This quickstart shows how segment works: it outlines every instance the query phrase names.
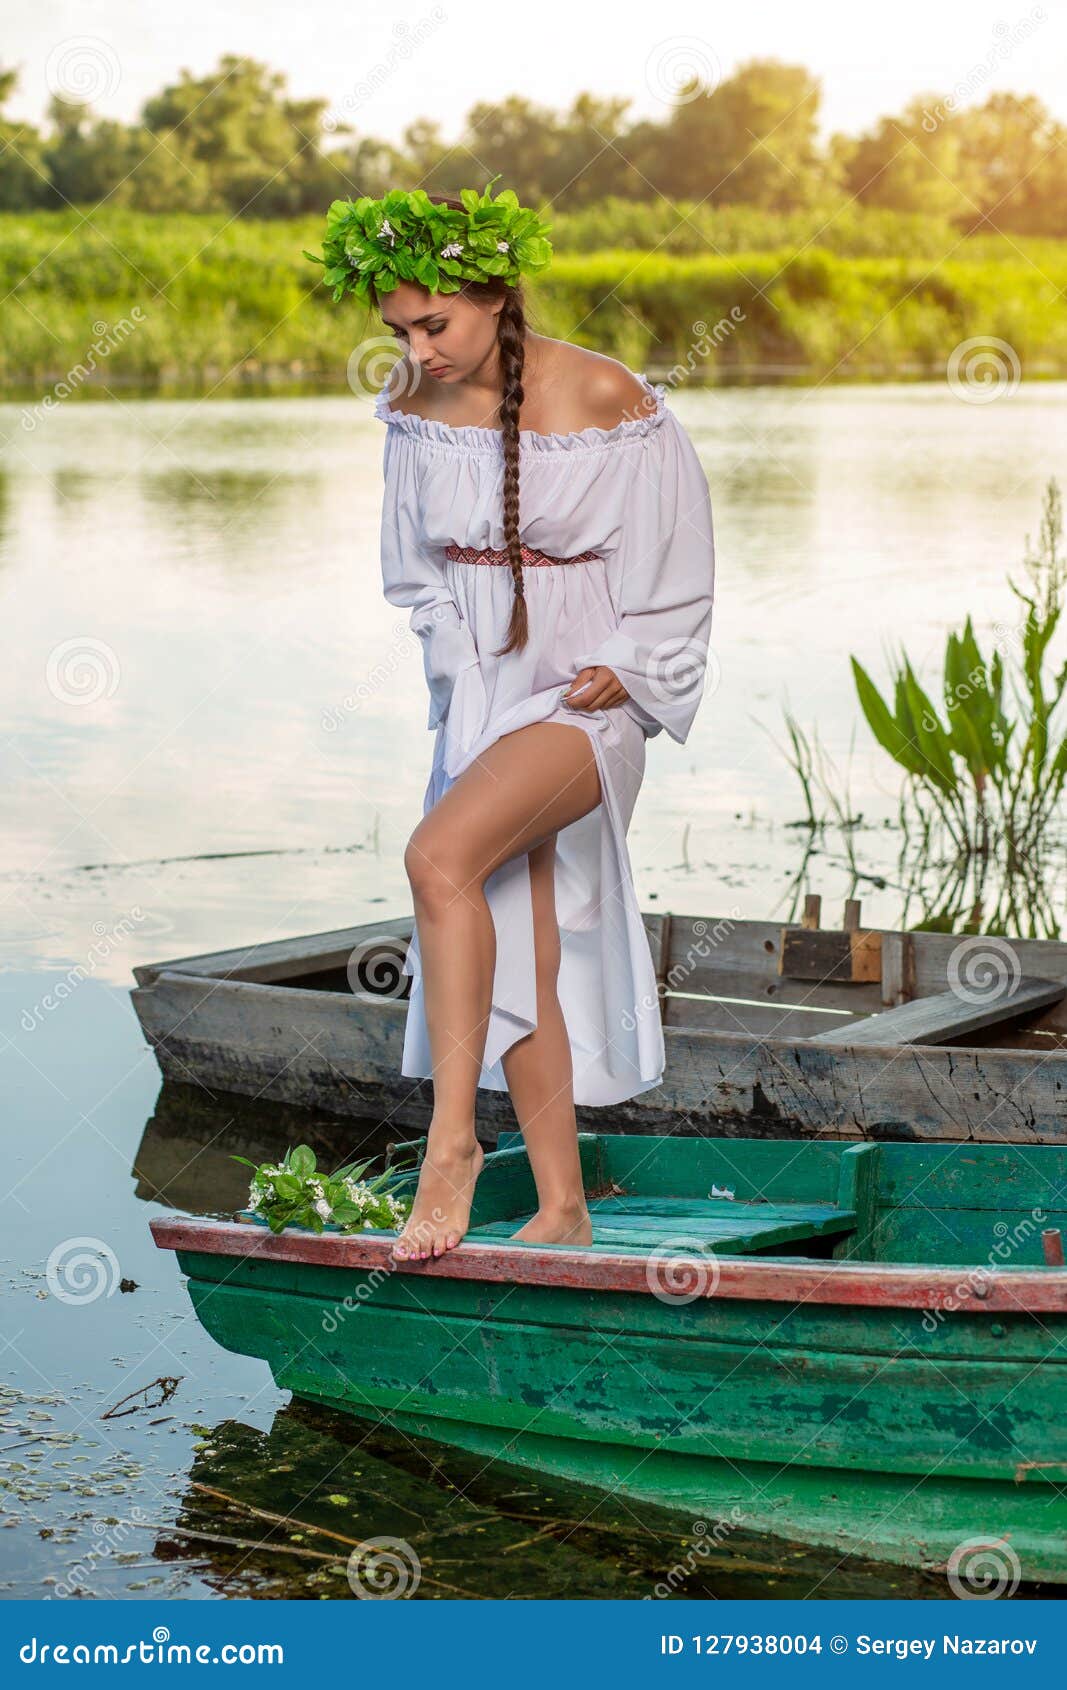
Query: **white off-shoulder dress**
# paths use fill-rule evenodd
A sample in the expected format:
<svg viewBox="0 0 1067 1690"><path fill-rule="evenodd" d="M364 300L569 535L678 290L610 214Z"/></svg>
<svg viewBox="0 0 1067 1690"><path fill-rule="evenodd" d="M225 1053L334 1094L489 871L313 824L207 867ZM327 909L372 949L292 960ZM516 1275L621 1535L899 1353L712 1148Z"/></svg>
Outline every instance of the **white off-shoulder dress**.
<svg viewBox="0 0 1067 1690"><path fill-rule="evenodd" d="M523 572L529 624L528 646L497 658L506 636L515 591L504 548L502 433L492 428L450 425L393 410L382 386L374 412L385 425L381 557L385 598L412 610L410 625L421 641L430 700L428 727L437 730L423 813L427 813L476 756L501 736L535 722L559 722L587 731L597 760L603 802L557 834L555 890L562 956L557 989L571 1044L575 1103L613 1105L662 1083L665 1057L654 964L634 889L626 836L645 766L645 739L664 730L680 744L687 738L703 691L712 616L715 548L708 483L693 444L666 402L666 389L640 377L657 410L609 429L590 427L571 434L520 433L519 537L530 562ZM484 884L498 944L480 1087L506 1090L502 1056L537 1025L533 918L528 859L525 853L502 864ZM404 971L412 978L401 1071L406 1077L433 1077L416 932ZM561 702L582 667L609 665L631 696L623 705L576 711Z"/></svg>

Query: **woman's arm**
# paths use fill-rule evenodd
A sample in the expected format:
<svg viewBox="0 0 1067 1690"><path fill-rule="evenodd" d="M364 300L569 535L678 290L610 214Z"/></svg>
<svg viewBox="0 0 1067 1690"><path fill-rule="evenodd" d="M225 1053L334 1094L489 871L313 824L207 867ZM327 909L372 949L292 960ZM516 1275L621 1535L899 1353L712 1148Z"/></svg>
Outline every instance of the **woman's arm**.
<svg viewBox="0 0 1067 1690"><path fill-rule="evenodd" d="M472 631L462 617L443 572L423 542L419 518L418 447L398 430L390 427L386 435L383 457L384 487L381 530L381 560L384 595L391 604L412 609L409 625L422 642L425 674L430 694L428 727L432 729L446 719L455 683L461 671L479 663Z"/></svg>
<svg viewBox="0 0 1067 1690"><path fill-rule="evenodd" d="M706 477L692 442L673 414L668 411L660 424L637 443L624 447L626 483L620 506L617 536L607 553L609 589L619 618L617 629L600 644L579 654L580 669L603 665L611 670L630 696L622 705L651 735L664 729L681 744L687 737L703 692L713 608L715 561L711 503Z"/></svg>

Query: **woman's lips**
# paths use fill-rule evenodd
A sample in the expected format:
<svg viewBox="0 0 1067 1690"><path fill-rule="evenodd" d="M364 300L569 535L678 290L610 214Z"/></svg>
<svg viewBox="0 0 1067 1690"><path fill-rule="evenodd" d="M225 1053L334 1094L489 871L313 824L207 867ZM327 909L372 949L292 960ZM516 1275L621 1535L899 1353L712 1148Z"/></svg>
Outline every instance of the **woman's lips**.
<svg viewBox="0 0 1067 1690"><path fill-rule="evenodd" d="M426 366L427 372L436 377L446 371L449 366L440 365L436 366Z"/></svg>

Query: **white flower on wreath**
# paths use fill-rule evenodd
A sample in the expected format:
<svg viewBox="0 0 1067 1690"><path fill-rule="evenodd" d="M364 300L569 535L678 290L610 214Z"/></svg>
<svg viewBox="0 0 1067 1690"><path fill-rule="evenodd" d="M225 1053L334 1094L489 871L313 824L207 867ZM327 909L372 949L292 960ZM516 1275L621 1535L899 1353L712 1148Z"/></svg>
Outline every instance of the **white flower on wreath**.
<svg viewBox="0 0 1067 1690"><path fill-rule="evenodd" d="M319 1198L314 1204L315 1211L324 1221L329 1219L332 1213L332 1210L328 1202L323 1198Z"/></svg>
<svg viewBox="0 0 1067 1690"><path fill-rule="evenodd" d="M443 258L457 258L461 256L464 249L462 242L454 241L449 243L441 249L439 256Z"/></svg>
<svg viewBox="0 0 1067 1690"><path fill-rule="evenodd" d="M508 253L510 249L507 241L501 240L497 242L497 249L499 252Z"/></svg>

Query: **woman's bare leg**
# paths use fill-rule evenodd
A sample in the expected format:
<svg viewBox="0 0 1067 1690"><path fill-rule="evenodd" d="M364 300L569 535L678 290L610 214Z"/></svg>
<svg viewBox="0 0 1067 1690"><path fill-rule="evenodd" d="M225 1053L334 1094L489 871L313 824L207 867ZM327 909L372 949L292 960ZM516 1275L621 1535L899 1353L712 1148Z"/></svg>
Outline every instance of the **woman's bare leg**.
<svg viewBox="0 0 1067 1690"><path fill-rule="evenodd" d="M399 1257L438 1255L457 1244L467 1228L475 1183L484 1157L475 1135L475 1103L490 1013L496 948L494 927L483 884L501 863L531 850L596 807L601 798L595 755L586 730L565 724L535 723L500 738L470 765L414 830L403 859L413 893L423 979L424 1005L433 1064L434 1108L413 1210L393 1249Z"/></svg>
<svg viewBox="0 0 1067 1690"><path fill-rule="evenodd" d="M592 1230L584 1195L573 1094L573 1077L570 1041L556 989L562 952L555 899L555 836L528 853L535 934L535 969L537 985L537 1028L514 1044L503 1057L503 1067L537 1187L539 1202L538 1213L512 1236L530 1242L591 1244Z"/></svg>

